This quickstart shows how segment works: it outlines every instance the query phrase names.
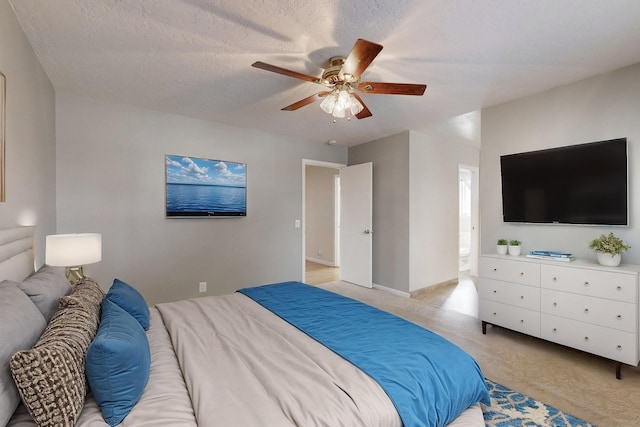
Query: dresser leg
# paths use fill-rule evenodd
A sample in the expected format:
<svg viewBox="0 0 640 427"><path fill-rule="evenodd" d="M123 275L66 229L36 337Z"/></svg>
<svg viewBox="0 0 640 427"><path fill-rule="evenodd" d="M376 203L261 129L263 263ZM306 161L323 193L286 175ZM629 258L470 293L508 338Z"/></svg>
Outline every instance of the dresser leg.
<svg viewBox="0 0 640 427"><path fill-rule="evenodd" d="M616 372L616 379L620 380L621 378L621 369L622 363L617 361L615 361L614 364L615 364Z"/></svg>
<svg viewBox="0 0 640 427"><path fill-rule="evenodd" d="M485 334L486 336L487 322L483 321L482 321L482 334Z"/></svg>

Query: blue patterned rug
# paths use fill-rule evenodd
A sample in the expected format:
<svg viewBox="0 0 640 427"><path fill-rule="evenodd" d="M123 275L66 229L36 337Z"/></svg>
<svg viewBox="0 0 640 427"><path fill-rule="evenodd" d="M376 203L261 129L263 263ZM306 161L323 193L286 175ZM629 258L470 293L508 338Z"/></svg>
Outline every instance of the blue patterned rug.
<svg viewBox="0 0 640 427"><path fill-rule="evenodd" d="M491 406L482 405L486 427L593 427L593 425L563 412L553 407L540 402L486 379L491 399Z"/></svg>

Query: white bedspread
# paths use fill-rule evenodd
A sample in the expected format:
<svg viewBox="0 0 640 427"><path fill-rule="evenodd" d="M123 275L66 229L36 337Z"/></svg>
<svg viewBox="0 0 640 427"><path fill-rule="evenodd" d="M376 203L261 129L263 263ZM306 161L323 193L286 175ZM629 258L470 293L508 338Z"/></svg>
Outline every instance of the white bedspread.
<svg viewBox="0 0 640 427"><path fill-rule="evenodd" d="M390 399L376 382L353 365L242 294L233 294L220 297L205 297L158 305L178 357L200 426L214 426L402 426L401 420ZM477 404L462 414L451 426L484 426L482 412Z"/></svg>
<svg viewBox="0 0 640 427"><path fill-rule="evenodd" d="M328 349L240 293L219 297L206 297L158 305L176 350L192 400L198 421L201 426L362 426L401 426L400 419L393 405L379 385L364 373Z"/></svg>

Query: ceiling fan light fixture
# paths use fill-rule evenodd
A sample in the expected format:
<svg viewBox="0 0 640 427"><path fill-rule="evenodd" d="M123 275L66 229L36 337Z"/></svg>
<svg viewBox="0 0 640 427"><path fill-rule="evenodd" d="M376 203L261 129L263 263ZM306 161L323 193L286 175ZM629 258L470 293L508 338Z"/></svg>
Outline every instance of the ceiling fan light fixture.
<svg viewBox="0 0 640 427"><path fill-rule="evenodd" d="M334 117L339 118L345 118L348 110L352 115L355 115L362 111L364 107L354 95L353 95L348 87L336 87L329 94L325 96L323 100L320 104L321 109L328 114L330 114Z"/></svg>

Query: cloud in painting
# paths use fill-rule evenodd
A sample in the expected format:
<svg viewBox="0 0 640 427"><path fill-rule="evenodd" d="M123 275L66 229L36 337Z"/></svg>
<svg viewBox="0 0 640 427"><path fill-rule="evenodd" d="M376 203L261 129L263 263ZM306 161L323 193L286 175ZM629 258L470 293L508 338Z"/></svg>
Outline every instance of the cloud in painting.
<svg viewBox="0 0 640 427"><path fill-rule="evenodd" d="M166 156L166 175L167 183L174 184L216 185L223 186L246 187L246 168L244 164L239 163L197 158L177 156Z"/></svg>

